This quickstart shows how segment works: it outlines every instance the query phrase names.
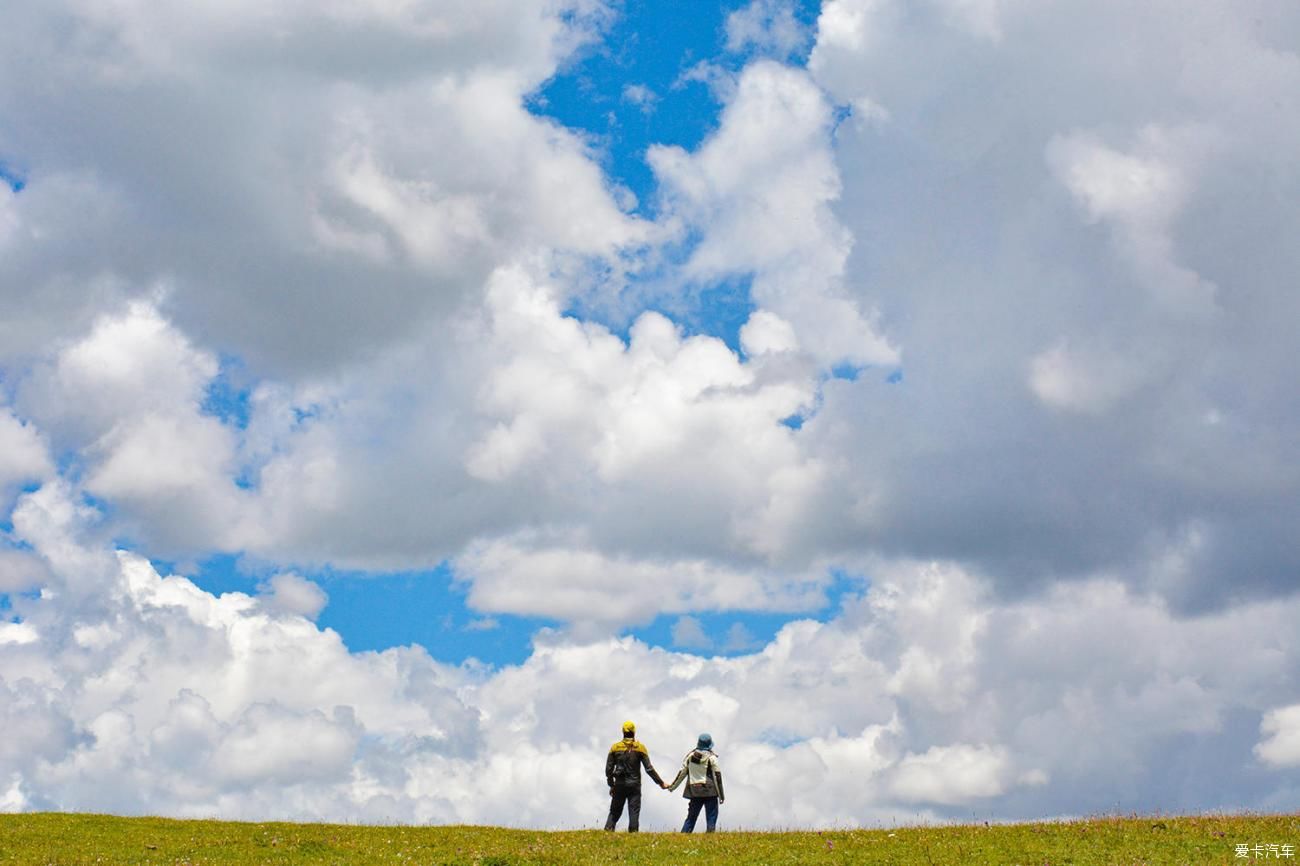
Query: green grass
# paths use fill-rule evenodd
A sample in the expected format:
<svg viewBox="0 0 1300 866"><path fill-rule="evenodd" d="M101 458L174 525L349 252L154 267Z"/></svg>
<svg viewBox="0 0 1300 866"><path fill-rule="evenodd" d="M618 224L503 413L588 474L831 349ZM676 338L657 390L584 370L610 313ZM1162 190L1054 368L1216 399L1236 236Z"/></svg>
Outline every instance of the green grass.
<svg viewBox="0 0 1300 866"><path fill-rule="evenodd" d="M826 864L1184 864L1253 862L1236 857L1236 844L1292 845L1298 856L1286 859L1275 853L1260 860L1300 863L1300 814L1179 817L1102 817L1069 822L1008 825L972 825L819 832L723 832L711 836L664 833L608 834L598 831L547 832L477 827L388 827L343 825L193 821L49 813L0 816L0 864L71 864L75 863L204 864L307 863L408 864L670 864L674 865L807 863Z"/></svg>

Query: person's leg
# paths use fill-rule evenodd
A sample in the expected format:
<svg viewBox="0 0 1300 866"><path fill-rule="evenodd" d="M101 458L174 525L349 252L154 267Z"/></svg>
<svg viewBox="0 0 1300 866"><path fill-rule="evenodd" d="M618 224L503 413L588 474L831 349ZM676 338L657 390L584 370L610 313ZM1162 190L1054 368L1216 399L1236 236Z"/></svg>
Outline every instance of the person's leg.
<svg viewBox="0 0 1300 866"><path fill-rule="evenodd" d="M620 820L626 795L623 792L616 789L611 796L611 802L607 821L604 829L607 831L614 831L619 820Z"/></svg>
<svg viewBox="0 0 1300 866"><path fill-rule="evenodd" d="M711 797L704 800L704 807L706 815L706 832L715 833L718 816L718 797Z"/></svg>
<svg viewBox="0 0 1300 866"><path fill-rule="evenodd" d="M701 798L688 798L688 813L682 828L681 832L686 833L692 833L694 829L703 801Z"/></svg>
<svg viewBox="0 0 1300 866"><path fill-rule="evenodd" d="M627 799L629 815L629 832L639 832L639 816L641 805L641 793L639 789L635 789L628 794Z"/></svg>

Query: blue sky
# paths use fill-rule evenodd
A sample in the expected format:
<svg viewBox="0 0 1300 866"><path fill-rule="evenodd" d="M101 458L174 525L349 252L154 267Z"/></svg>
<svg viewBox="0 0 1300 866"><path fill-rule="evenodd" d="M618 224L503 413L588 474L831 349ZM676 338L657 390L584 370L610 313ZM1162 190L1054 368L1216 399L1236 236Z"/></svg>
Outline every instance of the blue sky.
<svg viewBox="0 0 1300 866"><path fill-rule="evenodd" d="M592 137L611 181L625 186L637 196L637 212L652 216L656 207L656 183L644 156L648 147L657 143L694 149L717 124L720 103L706 81L690 75L692 70L710 66L733 74L755 56L753 46L737 52L727 52L724 26L727 15L747 5L739 2L701 3L690 0L627 0L619 5L619 15L601 41L579 52L528 101L531 110ZM811 32L820 4L811 0L802 0L789 6L796 20ZM630 96L628 89L645 87L650 98L641 102ZM805 52L792 52L789 59L797 63L807 58Z"/></svg>
<svg viewBox="0 0 1300 866"><path fill-rule="evenodd" d="M418 643L438 659L456 664L472 659L491 665L520 664L530 655L532 638L539 630L563 627L556 619L477 613L466 604L466 586L457 583L450 568L386 574L297 570L320 585L330 597L317 622L338 632L352 652L386 649ZM836 573L830 577L824 606L795 614L703 611L685 614L698 622L707 643L675 640L673 631L682 615L658 615L651 622L625 631L651 645L697 654L733 656L753 651L769 642L782 625L794 619L826 620L838 613L844 596L858 597L867 587L863 576ZM232 591L256 596L271 572L242 564L238 556L223 554L178 571L214 595ZM178 573L175 563L160 561L155 564L164 573ZM654 593L654 587L633 587L628 591L640 594Z"/></svg>
<svg viewBox="0 0 1300 866"><path fill-rule="evenodd" d="M713 84L735 73L756 56L754 46L728 52L725 25L728 15L744 7L743 3L648 2L628 0L602 41L581 52L529 99L529 109L589 136L611 183L624 187L636 197L635 213L652 219L659 211L658 188L645 154L650 145L676 145L692 151L716 128L721 102ZM742 275L696 287L665 312L691 332L722 337L733 350L739 351L738 330L755 307L749 295L750 276ZM810 34L820 5L812 0L800 0L788 7L796 21ZM594 318L626 337L627 320L610 319L580 302L570 309L577 316ZM810 38L803 47L777 58L797 62L805 59ZM692 246L689 242L669 259L681 262L689 254ZM654 279L660 273L648 273L642 277Z"/></svg>

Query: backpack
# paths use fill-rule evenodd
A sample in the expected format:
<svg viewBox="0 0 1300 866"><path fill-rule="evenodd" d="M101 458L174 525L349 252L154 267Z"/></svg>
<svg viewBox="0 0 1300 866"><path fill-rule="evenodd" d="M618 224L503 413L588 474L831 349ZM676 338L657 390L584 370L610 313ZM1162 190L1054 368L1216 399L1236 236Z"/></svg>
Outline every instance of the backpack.
<svg viewBox="0 0 1300 866"><path fill-rule="evenodd" d="M702 798L719 796L717 786L711 765L706 767L706 779L699 782L687 781L687 795L692 798ZM694 750L687 757L687 762L694 764L708 764L708 757L703 750Z"/></svg>
<svg viewBox="0 0 1300 866"><path fill-rule="evenodd" d="M639 763L640 759L639 752L634 748L626 748L618 753L614 761L611 773L615 787L639 787L640 783Z"/></svg>

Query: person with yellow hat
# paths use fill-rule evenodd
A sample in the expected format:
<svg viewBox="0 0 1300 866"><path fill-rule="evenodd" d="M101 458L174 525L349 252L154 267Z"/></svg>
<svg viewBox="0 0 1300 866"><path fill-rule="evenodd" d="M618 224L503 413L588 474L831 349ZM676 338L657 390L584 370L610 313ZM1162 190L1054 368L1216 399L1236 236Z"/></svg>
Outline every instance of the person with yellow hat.
<svg viewBox="0 0 1300 866"><path fill-rule="evenodd" d="M628 832L638 832L641 801L641 766L662 789L667 787L652 765L646 747L635 738L636 732L635 725L631 720L622 724L622 739L611 746L607 757L605 774L611 797L611 803L604 830L614 832L626 802L629 817Z"/></svg>

